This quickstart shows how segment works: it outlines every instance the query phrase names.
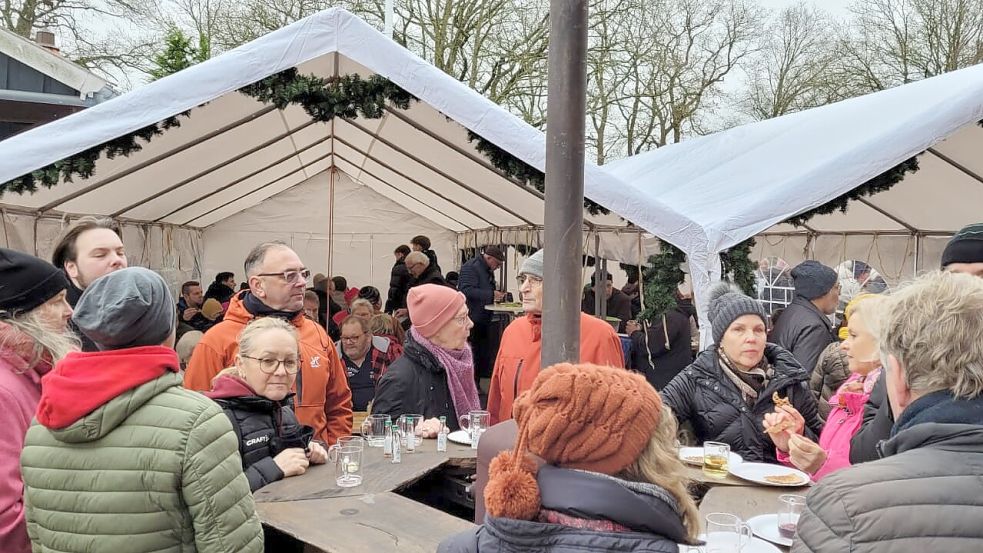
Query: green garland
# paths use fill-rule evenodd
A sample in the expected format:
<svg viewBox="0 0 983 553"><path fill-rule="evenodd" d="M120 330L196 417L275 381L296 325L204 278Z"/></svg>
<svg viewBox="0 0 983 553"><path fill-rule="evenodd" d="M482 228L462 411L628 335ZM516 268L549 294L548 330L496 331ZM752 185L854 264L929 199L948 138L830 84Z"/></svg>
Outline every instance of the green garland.
<svg viewBox="0 0 983 553"><path fill-rule="evenodd" d="M676 293L678 286L684 279L684 273L680 265L685 262L686 256L684 252L670 243L662 241L660 254L649 256L648 263L643 272L645 307L639 316L642 320L653 321L677 306Z"/></svg>
<svg viewBox="0 0 983 553"><path fill-rule="evenodd" d="M722 272L723 278L736 284L744 293L753 298L757 297L756 292L755 265L750 258L751 251L755 244L754 238L750 238L721 253Z"/></svg>
<svg viewBox="0 0 983 553"><path fill-rule="evenodd" d="M167 130L181 126L177 116L173 116L125 135L113 139L14 179L0 184L0 195L9 192L20 194L37 192L39 184L47 188L55 186L61 178L66 182L71 182L77 177L84 179L91 177L95 171L95 162L103 155L110 160L120 156L126 157L141 150L143 146L138 140L148 144L153 137L161 135ZM188 117L190 111L178 115Z"/></svg>
<svg viewBox="0 0 983 553"><path fill-rule="evenodd" d="M545 174L480 136L469 130L467 135L469 142L475 143L475 149L487 157L492 165L508 176L514 178L527 186L531 186L540 192L545 192ZM595 202L585 197L584 206L591 215L608 214L608 210Z"/></svg>

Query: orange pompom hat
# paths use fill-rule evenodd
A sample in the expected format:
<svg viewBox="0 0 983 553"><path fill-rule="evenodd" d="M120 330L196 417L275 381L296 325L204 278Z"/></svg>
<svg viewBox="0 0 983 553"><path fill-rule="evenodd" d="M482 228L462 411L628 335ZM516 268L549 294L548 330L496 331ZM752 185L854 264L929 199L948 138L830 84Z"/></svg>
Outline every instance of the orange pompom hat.
<svg viewBox="0 0 983 553"><path fill-rule="evenodd" d="M618 368L589 365L558 364L541 371L531 388L517 399L512 411L520 430L515 450L501 453L489 465L489 481L485 490L486 509L492 516L529 520L535 518L540 508L539 490L535 479L536 465L526 452L531 452L547 462L561 467L585 470L611 475L617 474L635 462L645 449L660 420L662 402L660 396L641 375Z"/></svg>

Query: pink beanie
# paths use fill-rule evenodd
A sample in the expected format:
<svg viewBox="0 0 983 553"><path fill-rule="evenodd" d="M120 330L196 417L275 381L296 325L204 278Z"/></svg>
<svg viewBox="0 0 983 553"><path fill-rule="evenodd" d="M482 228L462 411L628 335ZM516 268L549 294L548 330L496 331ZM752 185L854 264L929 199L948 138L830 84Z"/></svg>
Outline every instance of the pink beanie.
<svg viewBox="0 0 983 553"><path fill-rule="evenodd" d="M450 287L432 284L426 284L410 288L407 299L407 304L409 315L415 329L426 338L430 338L435 334L446 324L455 317L466 301L463 294Z"/></svg>

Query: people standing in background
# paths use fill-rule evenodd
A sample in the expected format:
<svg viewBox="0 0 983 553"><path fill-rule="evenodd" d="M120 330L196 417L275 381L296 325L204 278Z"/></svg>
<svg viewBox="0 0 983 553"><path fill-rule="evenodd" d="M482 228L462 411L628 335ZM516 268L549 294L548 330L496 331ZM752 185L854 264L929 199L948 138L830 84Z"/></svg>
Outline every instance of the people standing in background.
<svg viewBox="0 0 983 553"><path fill-rule="evenodd" d="M209 286L205 293L204 298L206 300L214 298L221 304L227 303L235 293L237 288L237 284L235 278L234 273L230 272L221 272L216 275L215 279Z"/></svg>
<svg viewBox="0 0 983 553"><path fill-rule="evenodd" d="M834 314L839 304L840 288L836 271L816 261L806 260L791 270L795 291L795 296L792 302L783 312L770 334L770 340L792 353L801 366L811 375L815 369L820 355L827 346L835 341L829 316Z"/></svg>
<svg viewBox="0 0 983 553"><path fill-rule="evenodd" d="M349 306L346 298L346 294L348 290L347 278L340 276L335 276L331 278L331 284L330 297L340 309L338 310L347 310Z"/></svg>
<svg viewBox="0 0 983 553"><path fill-rule="evenodd" d="M64 273L45 261L21 252L0 248L0 332L0 440L4 444L0 449L0 551L7 553L30 553L31 549L25 522L20 459L26 433L35 414L42 390L42 378L59 359L79 348L79 341L67 325L73 312L66 299L69 283Z"/></svg>
<svg viewBox="0 0 983 553"><path fill-rule="evenodd" d="M176 305L179 321L189 326L194 330L205 332L214 324L213 321L205 317L202 311L204 300L204 294L199 282L195 281L187 281L181 285L181 296Z"/></svg>
<svg viewBox="0 0 983 553"><path fill-rule="evenodd" d="M526 259L521 266L517 280L525 315L512 321L504 332L494 367L488 397L488 408L492 425L511 418L513 403L518 396L532 385L541 368L544 256L542 248ZM581 338L580 343L580 359L584 363L624 368L625 364L621 341L610 324L581 312L580 317Z"/></svg>
<svg viewBox="0 0 983 553"><path fill-rule="evenodd" d="M389 286L387 299L384 310L387 313L395 313L406 308L406 296L408 292L411 276L405 264L405 259L411 252L410 248L405 245L400 245L394 251L395 262L391 270L391 276Z"/></svg>
<svg viewBox="0 0 983 553"><path fill-rule="evenodd" d="M604 286L607 317L615 317L620 321L619 325L618 332L624 333L626 324L632 317L631 300L628 295L613 286L613 276L608 272L605 288ZM592 275L590 281L590 285L585 292L582 302L582 312L592 315L597 315L595 308L595 279L596 275Z"/></svg>
<svg viewBox="0 0 983 553"><path fill-rule="evenodd" d="M92 217L83 217L65 231L52 253L52 265L64 271L70 282L67 301L74 308L84 290L96 279L104 275L127 267L128 263L123 243L117 226L112 220ZM80 337L83 351L96 351L95 344L83 334L70 322L71 327Z"/></svg>
<svg viewBox="0 0 983 553"><path fill-rule="evenodd" d="M458 288L466 298L470 318L474 325L471 330L470 341L474 354L476 378L487 378L491 376L496 352L491 350L492 335L491 337L491 312L484 307L500 301L505 297L505 293L496 289L495 272L505 260L505 256L499 247L492 245L485 247L479 255L468 261L461 268Z"/></svg>
<svg viewBox="0 0 983 553"><path fill-rule="evenodd" d="M313 321L319 322L320 301L317 293L312 290L306 290L304 297L304 314Z"/></svg>
<svg viewBox="0 0 983 553"><path fill-rule="evenodd" d="M684 368L693 362L691 326L689 315L679 304L654 320L645 330L639 323L631 321L626 325L632 344L630 357L627 361L627 369L642 373L651 385L660 391Z"/></svg>
<svg viewBox="0 0 983 553"><path fill-rule="evenodd" d="M340 359L324 328L304 315L303 302L307 279L310 273L293 250L283 242L265 242L252 249L244 263L250 289L234 296L223 321L210 329L196 348L185 373L184 384L189 389L203 392L211 389L212 381L222 369L232 366L238 353L238 337L246 325L254 319L271 316L286 320L297 328L300 338L301 371L294 401L298 420L315 429L317 438L332 446L340 437L349 435L352 429L351 395Z"/></svg>
<svg viewBox="0 0 983 553"><path fill-rule="evenodd" d="M438 285L449 286L437 267L432 264L430 259L423 252L411 252L406 259L406 266L413 278L410 283L410 288L425 284L434 284Z"/></svg>
<svg viewBox="0 0 983 553"><path fill-rule="evenodd" d="M389 343L388 339L380 337L378 342L371 332L368 322L362 318L351 316L341 323L341 338L336 344L336 348L341 356L345 368L349 386L352 392L353 411L366 411L374 398L379 381L386 372L390 363L388 355Z"/></svg>
<svg viewBox="0 0 983 553"><path fill-rule="evenodd" d="M202 553L263 552L263 533L239 458L237 437L220 407L208 398L182 387L178 357L173 348L176 318L173 299L163 278L148 269L136 267L113 272L92 282L80 298L73 317L78 327L100 348L96 353L69 353L45 376L36 418L26 436L21 462L23 468L27 527L35 551L108 551L134 553L192 550Z"/></svg>
<svg viewBox="0 0 983 553"><path fill-rule="evenodd" d="M443 274L438 262L436 253L431 248L431 242L429 238L422 235L418 235L411 239L410 245L414 252L423 252L430 260L430 264L438 274Z"/></svg>

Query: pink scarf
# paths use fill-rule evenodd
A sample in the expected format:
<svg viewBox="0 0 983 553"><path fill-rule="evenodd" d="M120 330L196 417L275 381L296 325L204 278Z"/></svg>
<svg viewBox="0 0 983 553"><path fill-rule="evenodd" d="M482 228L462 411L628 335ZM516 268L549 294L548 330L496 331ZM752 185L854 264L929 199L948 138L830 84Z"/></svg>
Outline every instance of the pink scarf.
<svg viewBox="0 0 983 553"><path fill-rule="evenodd" d="M480 410L480 403L474 379L474 371L473 354L471 348L467 346L458 350L448 350L435 344L420 334L414 327L409 330L414 340L431 353L445 370L448 385L457 416L467 415L471 410ZM449 427L454 428L454 423L449 423Z"/></svg>

